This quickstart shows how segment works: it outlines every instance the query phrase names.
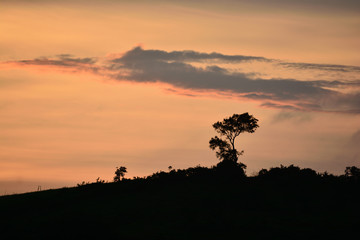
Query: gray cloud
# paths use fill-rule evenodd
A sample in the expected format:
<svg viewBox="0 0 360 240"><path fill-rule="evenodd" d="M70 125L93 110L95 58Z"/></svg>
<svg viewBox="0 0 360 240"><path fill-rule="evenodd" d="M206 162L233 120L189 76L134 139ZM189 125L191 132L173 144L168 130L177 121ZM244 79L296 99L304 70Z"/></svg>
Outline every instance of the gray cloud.
<svg viewBox="0 0 360 240"><path fill-rule="evenodd" d="M198 62L212 60L212 61L216 60L224 62L235 62L250 61L254 60L259 61L271 61L273 60L262 57L251 56L239 55L224 55L216 52L210 53L202 53L194 51L189 50L181 51L176 51L168 52L160 50L148 50L144 51L141 47L137 47L126 53L120 58L112 60L115 63L127 63L145 61L152 61L155 59L158 61L168 61L185 62L189 61L194 62Z"/></svg>
<svg viewBox="0 0 360 240"><path fill-rule="evenodd" d="M236 55L225 55L217 53L201 53L193 51L178 51L168 52L160 50L147 50L137 47L116 58L110 59L102 65L94 58L76 58L67 54L58 55L55 59L43 58L19 61L22 64L47 65L55 65L65 67L72 67L78 70L89 70L120 81L149 82L157 82L170 84L176 88L190 90L185 95L194 97L198 93L204 94L214 91L228 96L230 95L244 99L254 100L260 102L260 106L280 109L302 111L323 111L352 113L356 114L360 113L360 94L359 89L360 81L342 79L335 81L320 80L316 81L307 81L295 79L285 79L275 78L269 79L255 78L256 75L227 69L220 64L229 62L239 64L251 61L263 61L272 63L270 59L259 57ZM311 66L328 68L334 66L357 73L358 67L334 65L310 64L303 63L304 67ZM202 68L193 64L201 62ZM340 91L348 88L353 91ZM294 63L288 63L289 68ZM180 93L174 89L173 93Z"/></svg>
<svg viewBox="0 0 360 240"><path fill-rule="evenodd" d="M298 81L291 79L272 79L268 80L260 79L251 79L247 74L241 73L229 73L225 70L220 68L198 68L186 63L178 62L168 62L160 60L154 58L150 60L141 59L140 61L129 61L127 57L123 59L117 59L117 63L121 64L120 68L132 69L130 76L117 75L116 77L121 80L125 78L140 82L163 82L171 84L177 87L197 90L198 89L229 91L236 93L252 94L253 98L268 98L270 95L272 99L283 100L298 99L300 96L307 97L317 94L322 95L330 93L332 91L315 86L310 82Z"/></svg>
<svg viewBox="0 0 360 240"><path fill-rule="evenodd" d="M214 52L212 53L203 53L190 50L178 51L167 52L162 50L144 50L140 47L137 47L127 52L120 58L113 59L112 62L117 63L124 63L153 61L176 62L208 62L219 63L217 62L226 63L237 63L253 61L272 62L276 65L288 68L293 68L303 70L309 70L309 69L340 72L360 72L360 67L358 66L341 65L329 64L325 64L286 62L276 59L267 58L259 56L233 55L226 55ZM211 66L220 70L224 70L215 65ZM327 83L327 81L323 81L323 83ZM338 83L344 84L338 81L336 82ZM116 65L112 66L116 68Z"/></svg>
<svg viewBox="0 0 360 240"><path fill-rule="evenodd" d="M19 64L30 65L55 66L62 67L79 70L86 71L90 71L95 73L99 71L101 67L96 65L97 59L95 58L76 58L69 54L62 54L58 55L54 58L43 57L29 60L22 60L15 62Z"/></svg>
<svg viewBox="0 0 360 240"><path fill-rule="evenodd" d="M360 108L360 100L359 94L346 94L333 90L327 89L330 87L335 88L346 85L360 85L359 81L348 82L340 81L328 81L324 80L316 81L302 81L294 79L270 79L252 78L251 75L239 72L231 73L225 69L216 65L212 65L207 67L196 67L191 64L191 61L210 60L222 61L226 62L231 60L234 61L264 61L264 58L258 57L255 58L239 56L230 56L219 54L209 54L197 53L193 51L173 52L168 52L156 50L146 50L138 47L129 51L119 58L113 59L110 69L114 71L114 78L121 80L130 80L138 82L160 82L167 83L179 88L195 90L211 90L227 92L250 99L261 100L266 101L260 106L296 110L327 111L358 113ZM124 75L121 70L128 70L128 74Z"/></svg>
<svg viewBox="0 0 360 240"><path fill-rule="evenodd" d="M34 65L55 65L59 66L72 67L78 64L92 64L96 63L96 59L94 58L74 58L72 55L68 54L61 54L56 56L56 58L51 58L43 57L30 60L25 60L17 61L20 63Z"/></svg>
<svg viewBox="0 0 360 240"><path fill-rule="evenodd" d="M304 63L299 63L285 62L281 62L277 64L290 68L307 69L323 70L327 71L344 72L360 72L360 67L356 66L338 65L328 64L324 64Z"/></svg>
<svg viewBox="0 0 360 240"><path fill-rule="evenodd" d="M70 54L61 54L56 56L62 61L65 62L72 62L88 64L93 64L97 61L96 58L74 58L74 56Z"/></svg>

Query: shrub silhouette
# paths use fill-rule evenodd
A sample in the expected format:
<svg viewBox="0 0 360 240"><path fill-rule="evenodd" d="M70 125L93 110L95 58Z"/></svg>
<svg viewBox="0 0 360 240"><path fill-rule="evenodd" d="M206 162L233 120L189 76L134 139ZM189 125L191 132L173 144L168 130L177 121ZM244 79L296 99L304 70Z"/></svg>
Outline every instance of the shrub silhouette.
<svg viewBox="0 0 360 240"><path fill-rule="evenodd" d="M246 177L245 170L243 169L246 169L246 164L234 162L232 161L225 160L218 163L215 169L217 174L218 175L219 175L226 178L238 178L238 177L242 178Z"/></svg>
<svg viewBox="0 0 360 240"><path fill-rule="evenodd" d="M320 177L319 176L314 170L308 168L302 169L296 166L292 165L288 166L288 167L281 165L280 167L270 168L270 170L263 169L259 171L258 176L261 179L280 181L285 183L289 181L308 181L313 180Z"/></svg>
<svg viewBox="0 0 360 240"><path fill-rule="evenodd" d="M95 183L100 184L106 183L105 182L105 180L104 180L99 177L97 178Z"/></svg>

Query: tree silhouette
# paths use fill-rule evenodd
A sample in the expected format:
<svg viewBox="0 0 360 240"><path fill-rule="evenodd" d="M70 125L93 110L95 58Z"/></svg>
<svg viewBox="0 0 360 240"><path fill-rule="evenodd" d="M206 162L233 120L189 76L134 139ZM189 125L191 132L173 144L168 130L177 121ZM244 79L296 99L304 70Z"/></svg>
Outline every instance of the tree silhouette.
<svg viewBox="0 0 360 240"><path fill-rule="evenodd" d="M356 179L354 180L359 180L360 178L360 169L354 166L350 167L346 167L345 172L345 176L349 178Z"/></svg>
<svg viewBox="0 0 360 240"><path fill-rule="evenodd" d="M257 123L258 119L255 118L247 113L241 114L235 114L229 118L225 118L222 122L217 122L213 124L214 129L221 135L225 137L225 139L220 138L217 136L213 137L209 142L211 150L219 149L216 152L216 156L222 161L229 161L237 163L238 159L238 156L242 155L243 151L240 152L236 150L235 145L235 140L237 136L244 132L252 133L259 127Z"/></svg>
<svg viewBox="0 0 360 240"><path fill-rule="evenodd" d="M118 182L122 180L120 179L124 179L125 173L127 173L127 171L126 167L122 166L118 167L117 166L115 173L114 182Z"/></svg>

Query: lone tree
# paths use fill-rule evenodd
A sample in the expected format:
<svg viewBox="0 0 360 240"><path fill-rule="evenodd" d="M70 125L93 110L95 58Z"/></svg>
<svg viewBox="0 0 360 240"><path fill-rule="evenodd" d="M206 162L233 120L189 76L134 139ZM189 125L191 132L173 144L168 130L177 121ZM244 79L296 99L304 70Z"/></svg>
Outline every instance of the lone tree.
<svg viewBox="0 0 360 240"><path fill-rule="evenodd" d="M242 155L243 151L240 152L236 150L235 145L235 140L237 136L244 132L252 133L259 127L257 123L258 119L255 118L247 113L241 114L235 114L229 118L225 118L222 122L217 122L213 124L214 129L220 134L220 139L217 135L209 140L210 148L213 150L217 149L216 154L220 161L224 163L229 161L237 164L238 156ZM246 168L245 164L241 164L241 167ZM222 135L225 139L221 139Z"/></svg>
<svg viewBox="0 0 360 240"><path fill-rule="evenodd" d="M115 173L114 182L118 182L122 180L120 179L124 179L125 173L127 173L127 171L126 167L122 166L118 167L117 166Z"/></svg>

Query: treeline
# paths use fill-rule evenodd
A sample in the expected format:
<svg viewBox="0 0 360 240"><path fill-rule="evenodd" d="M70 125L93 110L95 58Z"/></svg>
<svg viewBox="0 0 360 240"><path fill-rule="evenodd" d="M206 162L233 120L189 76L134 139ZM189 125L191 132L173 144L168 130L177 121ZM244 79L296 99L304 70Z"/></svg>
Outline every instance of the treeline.
<svg viewBox="0 0 360 240"><path fill-rule="evenodd" d="M305 183L328 182L333 183L338 182L360 183L360 169L355 166L347 167L342 175L334 175L327 172L320 173L310 168L302 168L292 165L287 166L273 167L269 169L262 169L256 174L252 176L247 176L245 173L246 166L241 163L236 163L228 161L221 161L218 165L210 167L204 167L199 165L195 167L191 167L186 169L174 169L170 166L167 171L159 171L148 176L144 177L125 178L126 168L127 167L119 166L115 172L114 182L120 182L124 183L135 182L168 182L205 181L222 181L243 182L274 182L283 184L292 183ZM83 182L77 186L79 187L91 184L102 184L107 182L98 178L94 183ZM124 170L119 178L119 168Z"/></svg>
<svg viewBox="0 0 360 240"><path fill-rule="evenodd" d="M326 173L320 173L308 168L302 168L292 165L260 170L255 176L245 176L244 165L232 162L221 162L217 165L212 167L195 166L187 169L174 169L170 168L166 171L159 171L147 177L126 178L124 168L117 168L115 174L124 173L120 180L108 183L99 178L93 183L79 184L79 187L50 190L10 196L0 197L1 226L3 239L50 239L55 236L65 238L69 236L80 239L90 238L109 239L119 238L132 240L149 239L159 240L206 239L302 239L310 238L321 239L340 239L358 234L360 210L358 206L360 200L359 183L359 167L347 167L342 175L337 176Z"/></svg>

